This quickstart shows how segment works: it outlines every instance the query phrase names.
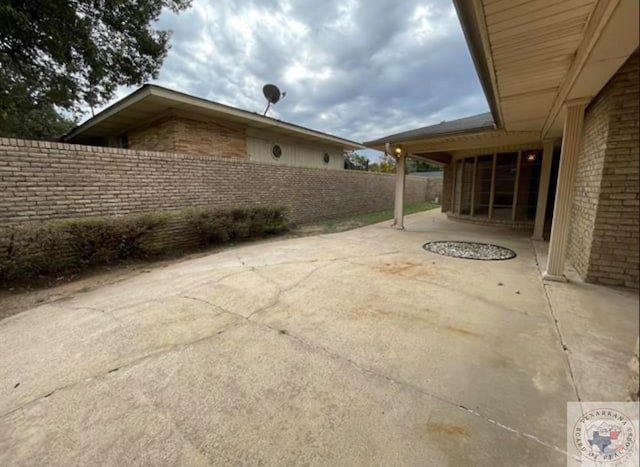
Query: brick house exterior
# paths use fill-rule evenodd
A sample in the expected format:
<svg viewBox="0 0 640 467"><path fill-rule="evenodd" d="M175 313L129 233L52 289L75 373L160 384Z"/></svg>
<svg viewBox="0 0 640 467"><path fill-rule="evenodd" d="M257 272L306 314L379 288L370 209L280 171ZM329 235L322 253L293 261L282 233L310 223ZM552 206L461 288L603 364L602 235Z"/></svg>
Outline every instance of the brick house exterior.
<svg viewBox="0 0 640 467"><path fill-rule="evenodd" d="M72 130L62 138L63 142L96 146L116 147L147 151L175 153L240 160L249 160L279 165L344 170L344 151L363 148L360 144L349 140L258 114L189 95L154 85L147 84L122 99Z"/></svg>
<svg viewBox="0 0 640 467"><path fill-rule="evenodd" d="M247 147L245 130L241 125L211 120L191 118L177 115L169 115L140 127L127 132L128 148L139 150L178 153L221 157L235 159L245 159L247 155Z"/></svg>
<svg viewBox="0 0 640 467"><path fill-rule="evenodd" d="M612 285L639 286L639 248L640 236L639 211L640 207L639 186L640 170L639 118L640 106L639 54L637 50L609 82L586 110L582 148L578 162L569 236L568 259L583 278L588 281Z"/></svg>

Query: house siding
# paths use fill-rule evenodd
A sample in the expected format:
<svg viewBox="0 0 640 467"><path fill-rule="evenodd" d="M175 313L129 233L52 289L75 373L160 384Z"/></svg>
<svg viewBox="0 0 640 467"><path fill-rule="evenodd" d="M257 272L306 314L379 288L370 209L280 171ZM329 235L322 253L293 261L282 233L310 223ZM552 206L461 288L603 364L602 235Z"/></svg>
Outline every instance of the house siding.
<svg viewBox="0 0 640 467"><path fill-rule="evenodd" d="M639 288L639 208L640 204L639 189L640 164L639 137L639 56L637 50L621 68L586 110L583 143L578 165L569 236L568 259L582 277L590 282Z"/></svg>
<svg viewBox="0 0 640 467"><path fill-rule="evenodd" d="M274 134L270 136L264 132L259 135L250 134L247 139L249 160L259 162L270 163L274 164L339 170L344 168L344 159L342 147L327 145L323 146L319 145L302 144L286 138ZM274 144L278 144L282 150L282 154L280 158L276 160L272 155L272 148ZM325 153L329 154L329 163L325 163L323 158Z"/></svg>

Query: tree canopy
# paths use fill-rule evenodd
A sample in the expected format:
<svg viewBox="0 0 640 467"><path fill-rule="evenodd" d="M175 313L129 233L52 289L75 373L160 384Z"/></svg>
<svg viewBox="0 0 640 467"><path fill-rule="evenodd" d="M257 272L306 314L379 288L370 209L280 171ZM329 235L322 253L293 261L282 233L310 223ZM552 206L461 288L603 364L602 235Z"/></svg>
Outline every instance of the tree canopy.
<svg viewBox="0 0 640 467"><path fill-rule="evenodd" d="M358 170L367 171L369 168L369 159L365 156L360 154L353 150L351 150L344 153L345 162L344 167L345 169L354 170Z"/></svg>
<svg viewBox="0 0 640 467"><path fill-rule="evenodd" d="M156 77L169 48L170 31L155 29L153 24L159 17L164 7L177 12L189 7L191 0L4 0L0 5L0 134L22 137L41 137L70 123L59 114L60 109L72 116L84 105L95 107L111 98L118 86L133 86ZM41 118L40 122L25 122L26 116Z"/></svg>
<svg viewBox="0 0 640 467"><path fill-rule="evenodd" d="M391 173L395 173L396 169L396 164L395 160L392 155L385 154L381 154L378 159L378 161L374 163L369 166L369 170L373 172Z"/></svg>

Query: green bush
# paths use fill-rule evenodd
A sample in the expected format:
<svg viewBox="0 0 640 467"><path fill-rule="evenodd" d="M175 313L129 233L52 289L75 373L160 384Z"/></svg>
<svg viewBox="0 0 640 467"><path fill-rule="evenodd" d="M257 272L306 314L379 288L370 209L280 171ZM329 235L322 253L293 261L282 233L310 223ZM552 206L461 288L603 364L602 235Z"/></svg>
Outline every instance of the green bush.
<svg viewBox="0 0 640 467"><path fill-rule="evenodd" d="M154 233L172 217L181 217L193 231L197 233L203 244L220 243L281 232L287 229L286 209L282 208L251 207L226 209L196 208L174 213L156 213L110 217L83 218L29 223L0 229L0 283L5 283L78 271L94 266L167 253L165 244L160 241L160 247L154 243Z"/></svg>
<svg viewBox="0 0 640 467"><path fill-rule="evenodd" d="M203 244L222 243L237 239L242 239L278 233L286 230L288 225L285 208L279 207L256 207L224 209L202 207L189 209L186 214L187 222L198 234Z"/></svg>
<svg viewBox="0 0 640 467"><path fill-rule="evenodd" d="M145 256L146 251L142 244L142 240L155 229L166 222L168 216L156 214L143 214L117 217L102 217L40 222L11 226L0 231L0 283L40 276L46 276L74 270L79 270L96 265Z"/></svg>
<svg viewBox="0 0 640 467"><path fill-rule="evenodd" d="M142 257L146 256L146 251L142 245L142 240L155 229L167 221L168 215L156 213L129 216L76 219L62 222L62 230L67 233L79 260L84 265L107 264L117 260L123 260Z"/></svg>
<svg viewBox="0 0 640 467"><path fill-rule="evenodd" d="M49 223L38 223L13 226L3 229L0 235L1 254L0 259L0 282L7 282L12 280L42 275L46 275L70 268L74 258L70 258L61 251L68 242L68 235L56 225Z"/></svg>

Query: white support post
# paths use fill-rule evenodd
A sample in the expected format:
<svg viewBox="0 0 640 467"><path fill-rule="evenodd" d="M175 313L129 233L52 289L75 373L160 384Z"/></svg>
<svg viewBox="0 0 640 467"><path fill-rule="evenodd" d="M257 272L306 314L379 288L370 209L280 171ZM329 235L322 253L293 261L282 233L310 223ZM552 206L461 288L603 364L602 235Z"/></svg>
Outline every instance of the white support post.
<svg viewBox="0 0 640 467"><path fill-rule="evenodd" d="M542 241L546 215L546 208L548 196L551 170L553 158L554 140L545 140L543 143L543 149L541 169L538 192L534 229L532 239Z"/></svg>
<svg viewBox="0 0 640 467"><path fill-rule="evenodd" d="M406 154L402 154L396 157L396 174L394 216L394 222L393 227L402 230L404 229L403 219L404 215L404 203L405 183L406 161Z"/></svg>
<svg viewBox="0 0 640 467"><path fill-rule="evenodd" d="M585 101L581 100L577 102L567 103L565 113L561 153L552 226L549 249L547 269L543 276L545 280L565 282L564 268L569 226L577 163L582 137Z"/></svg>

